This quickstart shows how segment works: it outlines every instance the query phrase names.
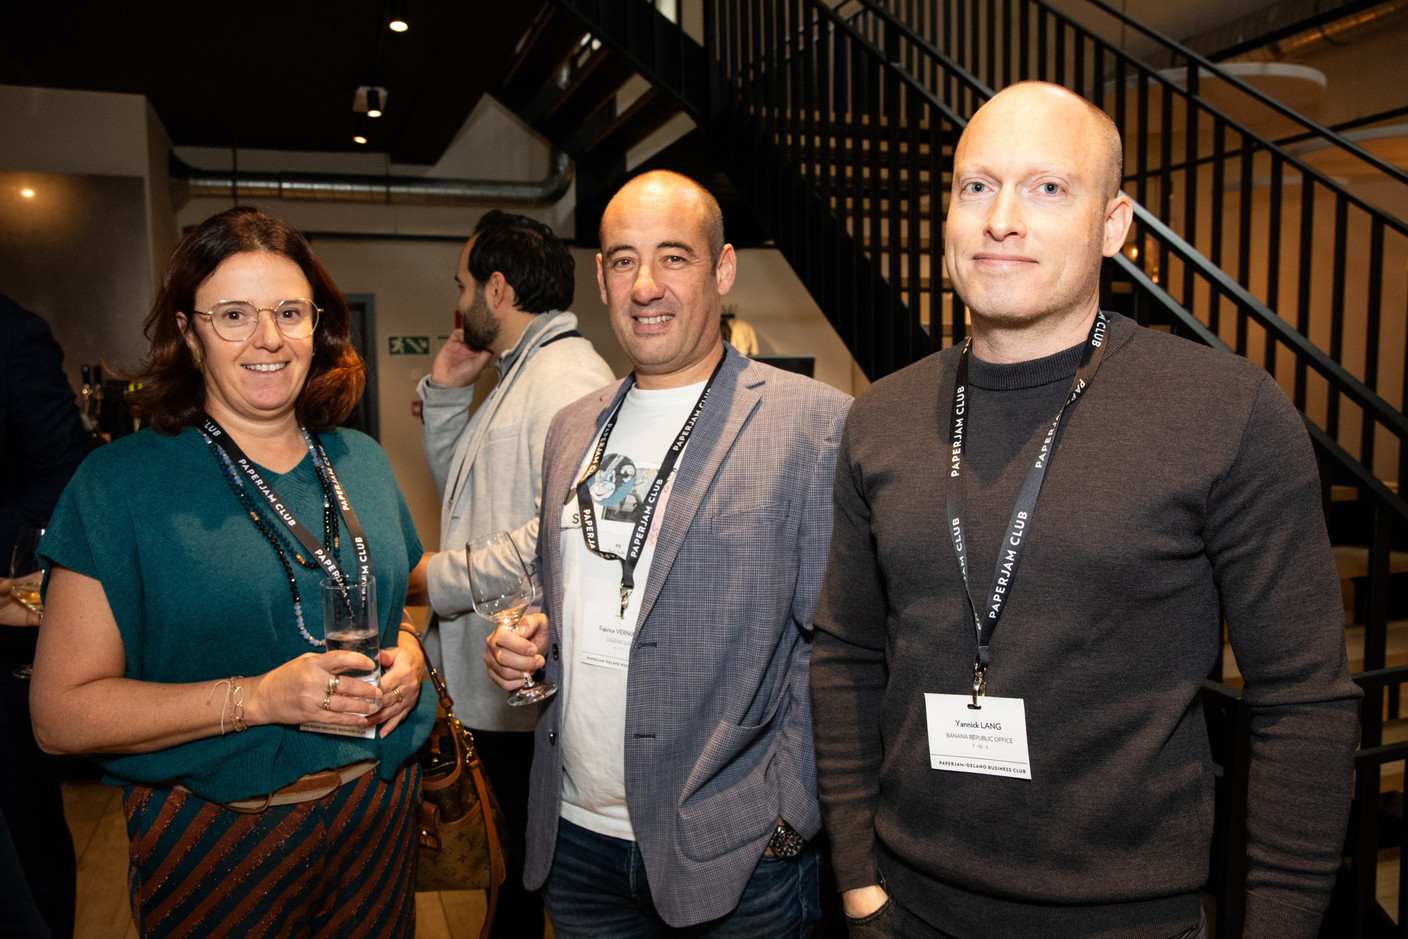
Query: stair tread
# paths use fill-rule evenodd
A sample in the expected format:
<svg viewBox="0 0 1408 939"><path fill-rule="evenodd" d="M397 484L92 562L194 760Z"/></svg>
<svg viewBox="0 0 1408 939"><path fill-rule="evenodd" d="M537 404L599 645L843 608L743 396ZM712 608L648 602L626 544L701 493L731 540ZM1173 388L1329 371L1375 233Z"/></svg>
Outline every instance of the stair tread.
<svg viewBox="0 0 1408 939"><path fill-rule="evenodd" d="M1369 576L1369 548L1365 546L1351 545L1334 545L1333 550L1340 581ZM1390 574L1408 571L1408 551L1391 551L1389 561Z"/></svg>

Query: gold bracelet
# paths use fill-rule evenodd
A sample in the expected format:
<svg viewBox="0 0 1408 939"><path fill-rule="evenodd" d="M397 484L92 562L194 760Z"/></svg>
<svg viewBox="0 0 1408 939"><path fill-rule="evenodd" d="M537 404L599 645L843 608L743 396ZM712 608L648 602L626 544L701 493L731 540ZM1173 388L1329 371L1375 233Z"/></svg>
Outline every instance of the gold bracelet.
<svg viewBox="0 0 1408 939"><path fill-rule="evenodd" d="M225 725L227 711L232 714L232 724L236 732L243 732L249 727L244 718L244 713L242 686L234 683L242 680L243 676L236 675L216 682L207 698L206 705L210 703L216 690L223 684L226 688L225 702L222 706L220 727L222 736L226 734Z"/></svg>
<svg viewBox="0 0 1408 939"><path fill-rule="evenodd" d="M248 729L248 725L244 718L243 690L242 685L233 683L243 680L243 676L236 675L230 680L232 686L229 697L232 711L232 722L236 732L242 732ZM223 713L222 715L222 734L223 732Z"/></svg>

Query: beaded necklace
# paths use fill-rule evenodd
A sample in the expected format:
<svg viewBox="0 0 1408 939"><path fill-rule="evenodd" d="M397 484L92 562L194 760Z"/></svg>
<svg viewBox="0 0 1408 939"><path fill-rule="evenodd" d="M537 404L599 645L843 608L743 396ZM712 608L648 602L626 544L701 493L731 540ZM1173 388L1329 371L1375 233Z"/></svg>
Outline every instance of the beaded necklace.
<svg viewBox="0 0 1408 939"><path fill-rule="evenodd" d="M306 628L301 597L292 566L289 561L284 540L261 514L239 471L223 447L217 445L208 432L201 430L202 437L223 471L227 484L267 542L273 547L284 570L293 603L295 621L300 634L311 645L320 648L325 647L325 641L313 636ZM310 432L299 425L323 493L324 547L330 551L340 564L340 533L333 504L333 496L324 457ZM321 565L305 558L297 546L291 546L293 557L301 567L312 570L322 570Z"/></svg>

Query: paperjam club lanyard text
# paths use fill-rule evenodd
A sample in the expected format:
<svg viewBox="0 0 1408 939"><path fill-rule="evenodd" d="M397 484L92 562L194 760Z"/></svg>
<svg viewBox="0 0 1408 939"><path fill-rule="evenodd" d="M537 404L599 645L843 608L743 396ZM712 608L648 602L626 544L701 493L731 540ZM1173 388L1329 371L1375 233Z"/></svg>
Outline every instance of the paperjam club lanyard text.
<svg viewBox="0 0 1408 939"><path fill-rule="evenodd" d="M963 531L962 463L967 427L966 383L971 340L965 345L958 364L950 423L950 482L947 499L951 537L965 589L965 599L973 615L977 638L977 653L974 668L972 708L979 708L978 698L986 691L985 675L990 665L989 644L1000 620L1031 525L1036 503L1067 414L1089 386L1102 359L1109 326L1108 316L1099 310L1090 331L1069 393L1049 428L1018 495L998 556L993 584L986 604L981 606L974 600L967 567L966 543Z"/></svg>
<svg viewBox="0 0 1408 939"><path fill-rule="evenodd" d="M238 445L213 418L205 414L203 428L212 444L224 452L261 495L280 521L287 527L334 581L344 583L345 576L336 560L287 506L274 488L263 476ZM353 541L358 569L357 581L364 582L371 574L371 561L368 541L357 517L320 442L305 431L305 440L317 471L325 477L334 494L338 509Z"/></svg>
<svg viewBox="0 0 1408 939"><path fill-rule="evenodd" d="M642 504L624 557L601 549L599 544L594 506L590 492L590 480L599 470L606 451L607 444L626 396L622 394L601 432L590 463L580 477L576 489L583 534L588 549L603 559L621 561L622 577L620 588L620 617L624 618L634 586L634 572L646 543L646 539L654 520L660 494L673 472L706 402L713 384L727 356L726 352L708 379L690 415L672 443ZM635 383L633 372L626 382Z"/></svg>

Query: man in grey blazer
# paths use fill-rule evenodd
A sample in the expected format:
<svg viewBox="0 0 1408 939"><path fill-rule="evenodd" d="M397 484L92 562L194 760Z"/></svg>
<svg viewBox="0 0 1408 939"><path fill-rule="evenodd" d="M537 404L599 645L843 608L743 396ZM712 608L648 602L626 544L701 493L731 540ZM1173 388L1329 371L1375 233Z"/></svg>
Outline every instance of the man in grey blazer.
<svg viewBox="0 0 1408 939"><path fill-rule="evenodd" d="M542 934L542 901L521 887L522 832L526 823L526 792L519 780L531 761L537 708L509 708L500 690L486 680L479 663L483 639L494 627L472 611L465 544L470 538L505 529L526 561L536 550L541 483L542 448L550 420L561 407L615 377L590 342L576 333L577 318L567 310L574 293L574 262L568 250L544 223L494 209L485 215L460 253L456 274L463 327L454 331L433 362L432 373L421 380L424 449L442 499L441 553L428 555L420 567L424 587L413 574L411 601L433 606L438 622L425 639L448 684L458 716L472 729L513 834L509 879L500 893L494 935ZM475 382L491 360L498 366L498 383L471 416Z"/></svg>
<svg viewBox="0 0 1408 939"><path fill-rule="evenodd" d="M597 279L617 337L633 365L633 376L564 408L554 420L545 446L544 495L538 562L543 613L524 618L518 633L491 634L484 661L505 690L520 686L523 669L539 669L560 688L539 719L531 784L526 883L544 888L557 936L670 936L678 928L707 923L710 937L807 936L818 914L817 854L807 843L819 830L807 679L812 624L831 532L831 477L850 397L822 384L745 359L719 338L721 298L733 285L737 258L724 239L719 206L701 186L675 173L653 172L629 181L609 204L602 220Z"/></svg>

